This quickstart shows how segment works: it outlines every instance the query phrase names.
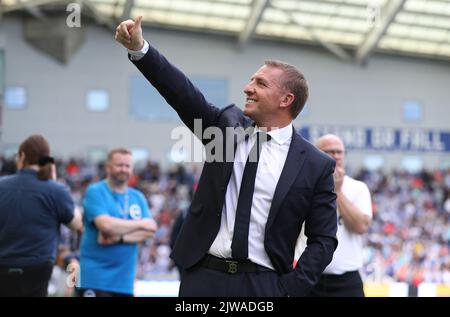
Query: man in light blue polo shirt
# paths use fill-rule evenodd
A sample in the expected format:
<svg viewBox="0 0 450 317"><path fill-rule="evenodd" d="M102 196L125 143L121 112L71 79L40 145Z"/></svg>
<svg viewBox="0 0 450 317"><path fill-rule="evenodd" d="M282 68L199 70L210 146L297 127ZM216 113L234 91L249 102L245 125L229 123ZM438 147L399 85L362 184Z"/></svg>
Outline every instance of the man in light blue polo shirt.
<svg viewBox="0 0 450 317"><path fill-rule="evenodd" d="M81 243L80 266L80 286L77 290L78 296L133 296L133 288L136 270L138 251L138 244L153 235L157 228L156 222L151 217L146 199L142 193L137 190L127 186L129 178L132 174L132 155L127 149L119 148L111 151L108 155L106 167L106 179L90 185L87 190L83 201L84 211L83 219L85 228Z"/></svg>

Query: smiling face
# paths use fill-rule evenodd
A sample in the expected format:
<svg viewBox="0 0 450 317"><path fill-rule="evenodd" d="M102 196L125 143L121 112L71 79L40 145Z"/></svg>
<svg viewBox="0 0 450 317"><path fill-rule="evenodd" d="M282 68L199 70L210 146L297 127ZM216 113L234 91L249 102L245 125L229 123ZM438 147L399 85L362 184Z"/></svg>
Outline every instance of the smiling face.
<svg viewBox="0 0 450 317"><path fill-rule="evenodd" d="M286 93L280 86L280 78L284 72L281 69L264 65L252 76L249 83L245 86L244 91L246 98L245 107L243 111L245 115L254 120L257 124L261 126L261 123L269 122L271 118L279 116L281 107L285 101Z"/></svg>

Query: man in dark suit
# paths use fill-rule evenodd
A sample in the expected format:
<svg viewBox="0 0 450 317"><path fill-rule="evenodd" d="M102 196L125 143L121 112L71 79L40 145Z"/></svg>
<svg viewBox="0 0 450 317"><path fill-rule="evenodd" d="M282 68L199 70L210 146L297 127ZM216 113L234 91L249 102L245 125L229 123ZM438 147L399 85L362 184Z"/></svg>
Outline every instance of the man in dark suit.
<svg viewBox="0 0 450 317"><path fill-rule="evenodd" d="M334 161L305 140L293 129L292 121L302 110L308 95L307 83L301 72L291 65L276 61L267 61L251 78L244 90L246 100L244 111L234 105L219 109L209 104L201 93L186 76L143 39L141 25L141 16L136 21L128 20L121 23L116 30L116 40L128 49L130 59L173 108L192 132L196 131L196 121L201 120L202 129L197 135L205 145L212 141L203 137L204 130L213 126L223 132L224 144L231 141L232 147L223 145L223 159L206 160L194 198L172 253L172 257L176 263L185 269L180 286L180 296L303 296L317 283L322 272L331 260L337 244L336 236L337 224L333 177ZM308 245L298 261L297 268L293 269L294 248L304 221ZM230 127L236 130L246 129L246 136L230 132Z"/></svg>

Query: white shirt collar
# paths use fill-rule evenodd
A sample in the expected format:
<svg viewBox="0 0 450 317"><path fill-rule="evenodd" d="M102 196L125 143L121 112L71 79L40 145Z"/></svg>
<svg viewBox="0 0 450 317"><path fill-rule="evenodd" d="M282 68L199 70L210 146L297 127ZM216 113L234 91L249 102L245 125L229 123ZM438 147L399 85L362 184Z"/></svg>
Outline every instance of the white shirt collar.
<svg viewBox="0 0 450 317"><path fill-rule="evenodd" d="M271 137L271 139L276 141L280 145L288 141L292 136L293 130L292 132L293 128L292 122L286 126L285 127L276 129L269 132L268 133ZM257 126L255 126L255 128L252 134L252 135L259 131L263 131L263 129L261 129Z"/></svg>

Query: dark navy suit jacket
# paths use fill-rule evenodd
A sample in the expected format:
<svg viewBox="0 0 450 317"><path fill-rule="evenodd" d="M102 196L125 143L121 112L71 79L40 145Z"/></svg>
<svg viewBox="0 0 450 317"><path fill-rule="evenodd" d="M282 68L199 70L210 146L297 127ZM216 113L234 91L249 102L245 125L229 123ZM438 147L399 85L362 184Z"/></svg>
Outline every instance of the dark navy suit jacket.
<svg viewBox="0 0 450 317"><path fill-rule="evenodd" d="M291 296L305 296L317 282L325 267L331 262L333 253L337 245L336 233L337 229L336 196L334 192L333 174L335 162L308 142L294 130L286 161L277 184L266 225L264 243L265 249L275 269L280 275L280 282ZM174 66L151 45L149 51L142 59L133 62L148 80L174 109L185 124L194 132L194 119L202 119L202 130L214 126L225 132L225 127L248 127L254 122L244 115L241 109L233 105L220 109L208 103L203 95L180 70ZM219 231L226 190L233 168L233 162L206 161L204 165L196 193L171 255L177 264L186 269L197 264L208 251ZM308 245L298 261L297 268L293 268L295 246L304 220ZM206 145L211 139L202 139L202 135L196 135Z"/></svg>

